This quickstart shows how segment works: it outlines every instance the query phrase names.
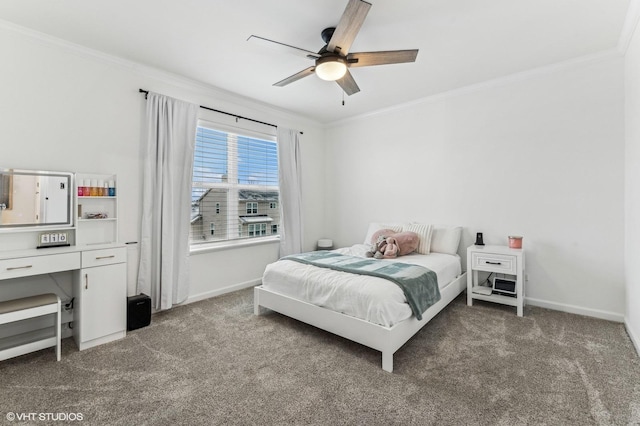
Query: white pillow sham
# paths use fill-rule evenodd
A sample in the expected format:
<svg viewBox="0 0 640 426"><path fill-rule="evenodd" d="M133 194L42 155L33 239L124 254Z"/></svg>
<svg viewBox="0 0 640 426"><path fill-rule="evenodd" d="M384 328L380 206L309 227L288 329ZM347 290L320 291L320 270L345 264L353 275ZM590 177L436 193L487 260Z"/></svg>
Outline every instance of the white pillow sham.
<svg viewBox="0 0 640 426"><path fill-rule="evenodd" d="M434 252L455 255L457 254L462 232L462 226L452 226L436 225L433 227L430 251Z"/></svg>
<svg viewBox="0 0 640 426"><path fill-rule="evenodd" d="M372 222L369 226L367 232L364 242L364 244L372 244L371 239L375 233L379 230L383 229L387 229L391 230L395 232L402 232L403 228L406 224L400 223L386 223Z"/></svg>

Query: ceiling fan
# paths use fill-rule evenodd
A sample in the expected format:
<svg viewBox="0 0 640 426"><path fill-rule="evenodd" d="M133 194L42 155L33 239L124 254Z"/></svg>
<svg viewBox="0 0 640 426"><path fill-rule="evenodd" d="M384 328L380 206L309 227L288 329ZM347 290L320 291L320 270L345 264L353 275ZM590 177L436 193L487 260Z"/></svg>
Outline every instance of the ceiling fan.
<svg viewBox="0 0 640 426"><path fill-rule="evenodd" d="M254 35L249 36L248 41L279 48L288 52L302 56L315 61L315 65L309 67L274 84L274 86L282 87L313 74L325 80L336 82L348 96L361 91L347 68L400 63L415 62L419 49L403 50L349 53L349 50L363 23L371 6L370 3L360 0L349 0L337 27L330 27L323 30L321 36L326 45L317 53L307 50Z"/></svg>

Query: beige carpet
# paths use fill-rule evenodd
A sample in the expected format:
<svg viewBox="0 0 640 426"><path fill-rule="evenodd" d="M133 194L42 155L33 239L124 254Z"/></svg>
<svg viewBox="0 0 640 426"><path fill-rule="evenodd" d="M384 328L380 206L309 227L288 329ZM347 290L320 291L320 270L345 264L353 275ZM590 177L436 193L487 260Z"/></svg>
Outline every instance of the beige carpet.
<svg viewBox="0 0 640 426"><path fill-rule="evenodd" d="M274 313L258 317L253 315L251 288L156 314L150 326L130 333L123 340L78 353L71 338L64 341L62 362L56 363L53 348L0 363L0 425L19 423L6 420L8 413L80 413L86 425L240 424L393 425L619 425L640 424L640 362L622 324L588 318L532 307L525 308L525 318L516 318L514 308L479 302L467 308L461 295L394 355L394 374L382 371L380 353ZM35 420L33 424L62 423Z"/></svg>

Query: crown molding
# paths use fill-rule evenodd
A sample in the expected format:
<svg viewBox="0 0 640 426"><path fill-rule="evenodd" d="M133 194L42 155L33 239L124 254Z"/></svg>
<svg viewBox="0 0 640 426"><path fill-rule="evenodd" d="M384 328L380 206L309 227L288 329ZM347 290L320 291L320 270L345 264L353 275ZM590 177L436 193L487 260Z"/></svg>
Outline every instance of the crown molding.
<svg viewBox="0 0 640 426"><path fill-rule="evenodd" d="M622 31L619 40L617 48L621 54L626 54L626 52L640 21L640 0L630 0Z"/></svg>
<svg viewBox="0 0 640 426"><path fill-rule="evenodd" d="M489 89L572 68L592 62L596 62L623 55L627 48L640 19L640 0L631 0L620 39L617 48L541 67L454 89L393 106L328 123L323 123L313 118L241 95L203 82L90 48L0 19L0 29L8 30L48 46L52 46L94 60L124 68L145 77L150 78L193 92L194 94L210 96L223 102L236 106L240 109L249 108L285 120L295 121L325 129L335 127L360 120L410 108L419 105L441 101L450 98ZM153 87L144 87L148 90L153 90Z"/></svg>
<svg viewBox="0 0 640 426"><path fill-rule="evenodd" d="M324 128L332 128L353 122L394 112L400 111L420 105L437 102L456 97L503 86L527 80L543 75L547 75L606 60L612 58L619 58L623 56L618 49L611 49L594 54L587 55L553 64L540 67L469 85L432 95L390 107L343 119L326 124Z"/></svg>
<svg viewBox="0 0 640 426"><path fill-rule="evenodd" d="M93 60L126 69L143 77L150 78L184 89L199 95L205 95L234 106L240 109L245 109L249 108L283 120L289 120L322 128L322 123L309 117L248 97L178 74L167 71L100 51L56 37L0 19L0 29L10 31L47 46L57 48ZM153 91L153 87L145 87L144 89Z"/></svg>

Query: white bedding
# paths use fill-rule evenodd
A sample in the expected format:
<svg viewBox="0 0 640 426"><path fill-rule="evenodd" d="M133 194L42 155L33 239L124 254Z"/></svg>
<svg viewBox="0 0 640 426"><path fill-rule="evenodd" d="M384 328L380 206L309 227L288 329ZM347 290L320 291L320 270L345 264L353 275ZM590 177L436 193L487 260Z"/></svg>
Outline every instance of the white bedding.
<svg viewBox="0 0 640 426"><path fill-rule="evenodd" d="M381 325L389 327L412 316L412 312L400 287L390 281L372 276L358 275L308 265L293 261L281 260L267 266L261 283L265 289ZM461 274L461 262L459 256L439 253L431 253L427 255L412 254L389 260L378 260L382 262L394 261L420 265L432 270L437 274L439 289L443 288ZM359 244L351 247L334 250L335 252L355 256L364 257L371 245Z"/></svg>

